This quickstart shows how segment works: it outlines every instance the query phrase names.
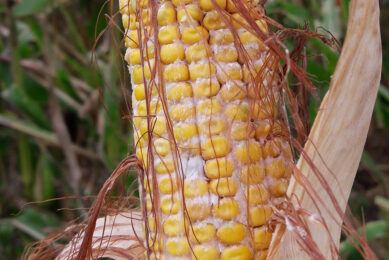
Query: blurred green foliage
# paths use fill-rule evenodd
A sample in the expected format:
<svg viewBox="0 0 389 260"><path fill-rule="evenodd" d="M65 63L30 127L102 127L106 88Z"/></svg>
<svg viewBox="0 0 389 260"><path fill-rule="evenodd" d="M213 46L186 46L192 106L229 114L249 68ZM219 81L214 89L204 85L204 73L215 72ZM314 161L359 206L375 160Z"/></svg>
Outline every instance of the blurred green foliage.
<svg viewBox="0 0 389 260"><path fill-rule="evenodd" d="M29 0L11 1L5 0L0 2L0 210L0 259L18 259L26 245L60 229L61 225L83 214L82 207L88 207L92 200L88 196L95 195L109 174L131 149L131 123L122 116L128 114L129 91L123 94L122 88L130 89L126 68L122 63L120 30L111 25L95 45L95 38L106 28L111 17L120 24L115 12L110 10L111 1L104 6L104 0L87 1L79 0ZM383 30L384 65L382 83L377 100L373 120L359 174L350 201L350 206L357 219L367 221L367 236L378 255L384 259L388 252L388 199L389 109L389 31ZM341 43L344 39L348 15L348 0L274 0L267 3L268 14L286 27L297 28L307 23L310 29L323 33L331 32ZM307 41L307 70L312 75L320 97L325 94L340 54L316 38ZM361 259L346 240L342 242L342 256L346 259ZM382 1L382 29L389 26L389 1ZM29 205L25 203L75 195L79 197ZM309 113L312 122L319 104L312 98ZM56 210L61 208L80 208L80 210ZM118 11L116 0L112 7ZM287 46L292 49L292 42Z"/></svg>

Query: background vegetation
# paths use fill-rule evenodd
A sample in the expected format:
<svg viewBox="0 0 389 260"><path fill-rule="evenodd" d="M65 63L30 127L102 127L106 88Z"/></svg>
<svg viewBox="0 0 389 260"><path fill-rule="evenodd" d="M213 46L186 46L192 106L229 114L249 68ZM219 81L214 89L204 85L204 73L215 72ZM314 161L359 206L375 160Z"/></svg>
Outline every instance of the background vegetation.
<svg viewBox="0 0 389 260"><path fill-rule="evenodd" d="M110 173L126 154L131 152L131 124L125 116L128 106L125 101L128 97L130 88L120 54L120 31L116 28L105 33L95 46L95 37L103 31L111 18L119 24L120 19L109 12L111 3L114 10L118 10L116 1L104 5L105 0L0 0L0 259L18 259L28 243L42 239L48 234L59 230L69 221L81 215ZM381 85L365 150L349 204L354 216L367 224L367 236L373 248L381 259L388 259L389 235L389 72L389 0L383 0L381 14L384 55L384 65ZM348 14L348 0L273 0L268 3L268 13L286 27L297 27L307 22L312 30L323 27L330 31L341 43L344 39ZM334 70L339 54L317 40L307 42L308 72L315 76L315 83L321 96L325 93ZM361 259L348 243L344 242L342 246L342 254L345 259ZM310 108L310 119L314 119L317 102L313 98ZM53 198L66 198L59 200L48 200Z"/></svg>

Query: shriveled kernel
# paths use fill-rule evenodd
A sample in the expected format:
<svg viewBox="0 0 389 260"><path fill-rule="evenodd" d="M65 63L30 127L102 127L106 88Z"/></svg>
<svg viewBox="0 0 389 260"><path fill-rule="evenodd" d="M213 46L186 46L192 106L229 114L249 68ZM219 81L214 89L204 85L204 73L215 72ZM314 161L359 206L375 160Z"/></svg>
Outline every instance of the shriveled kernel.
<svg viewBox="0 0 389 260"><path fill-rule="evenodd" d="M235 195L238 189L238 184L235 179L229 178L219 178L221 179L211 180L210 184L210 188L211 192L221 197L226 197Z"/></svg>
<svg viewBox="0 0 389 260"><path fill-rule="evenodd" d="M207 120L199 124L199 133L202 134L209 136L212 135L216 135L222 133L226 129L226 125L225 121L219 118L212 118L214 119Z"/></svg>
<svg viewBox="0 0 389 260"><path fill-rule="evenodd" d="M219 14L218 11L215 10L207 13L203 20L203 26L209 30L216 30L226 28L226 26Z"/></svg>
<svg viewBox="0 0 389 260"><path fill-rule="evenodd" d="M170 152L170 145L169 141L163 138L159 138L154 141L154 145L156 153L161 156L165 156L169 154Z"/></svg>
<svg viewBox="0 0 389 260"><path fill-rule="evenodd" d="M262 157L261 145L255 142L250 142L247 148L247 144L242 145L236 148L235 151L235 155L238 161L239 161L245 164L258 162Z"/></svg>
<svg viewBox="0 0 389 260"><path fill-rule="evenodd" d="M186 237L178 237L180 238L174 237L176 238L168 238L166 244L166 249L169 254L175 256L181 256L186 254L190 249L188 242Z"/></svg>
<svg viewBox="0 0 389 260"><path fill-rule="evenodd" d="M244 245L240 245L236 246L232 246L228 247L222 251L221 255L220 260L229 260L233 259L234 260L249 260L252 258L252 254L250 248Z"/></svg>
<svg viewBox="0 0 389 260"><path fill-rule="evenodd" d="M272 237L272 232L271 232L265 227L261 227L259 228L255 228L254 231L254 242L255 248L256 250L260 250L267 249L270 245L270 244Z"/></svg>
<svg viewBox="0 0 389 260"><path fill-rule="evenodd" d="M281 159L277 159L275 160L274 160L270 163L267 164L265 168L266 170L266 174L270 175L275 178L280 178L284 176L285 172L285 164L283 160Z"/></svg>
<svg viewBox="0 0 389 260"><path fill-rule="evenodd" d="M259 184L264 180L265 176L265 168L260 165L253 164L253 165L244 166L241 170L240 173L240 179L243 183L247 185L252 184Z"/></svg>
<svg viewBox="0 0 389 260"><path fill-rule="evenodd" d="M187 208L186 207L190 220L192 221L203 220L209 217L209 216L211 212L211 205L202 203L191 202L186 204Z"/></svg>
<svg viewBox="0 0 389 260"><path fill-rule="evenodd" d="M275 138L266 142L263 148L263 154L264 158L269 157L273 157L273 158L277 157L281 154L282 150L282 146L280 140Z"/></svg>
<svg viewBox="0 0 389 260"><path fill-rule="evenodd" d="M203 12L199 7L197 4L191 4L187 5L178 11L177 15L177 19L179 23L184 24L191 24L191 22L200 22L203 20L203 16L204 16ZM189 18L188 16L189 14Z"/></svg>
<svg viewBox="0 0 389 260"><path fill-rule="evenodd" d="M160 44L168 44L172 43L176 40L179 39L180 35L178 27L174 25L169 25L164 27L163 27L159 30L158 35L158 40Z"/></svg>
<svg viewBox="0 0 389 260"><path fill-rule="evenodd" d="M215 53L215 60L219 62L223 62L227 63L236 62L238 59L238 54L237 50L233 47L227 47L229 48L224 48L219 51Z"/></svg>
<svg viewBox="0 0 389 260"><path fill-rule="evenodd" d="M267 121L262 121L257 127L255 130L255 136L257 140L263 139L267 137L271 129L271 126L269 122Z"/></svg>
<svg viewBox="0 0 389 260"><path fill-rule="evenodd" d="M225 137L218 136L207 139L205 142L201 147L202 157L206 160L223 157L227 155L231 150L231 147L228 141Z"/></svg>
<svg viewBox="0 0 389 260"><path fill-rule="evenodd" d="M173 101L178 101L184 98L192 97L193 96L192 87L190 84L186 83L181 83L172 87L169 91L168 96L168 100Z"/></svg>
<svg viewBox="0 0 389 260"><path fill-rule="evenodd" d="M200 43L188 47L186 50L185 54L187 62L189 63L196 62L210 56L211 54L211 52L208 46L204 44Z"/></svg>
<svg viewBox="0 0 389 260"><path fill-rule="evenodd" d="M177 196L173 196L169 195L161 200L161 209L163 213L168 214L177 214L180 208L180 201Z"/></svg>
<svg viewBox="0 0 389 260"><path fill-rule="evenodd" d="M174 170L174 165L172 161L170 160L164 160L156 165L155 168L156 172L160 174L172 173Z"/></svg>
<svg viewBox="0 0 389 260"><path fill-rule="evenodd" d="M161 47L161 51L160 55L161 61L165 64L170 64L177 60L183 60L185 56L185 52L183 46L179 44L173 43L172 44L162 45Z"/></svg>
<svg viewBox="0 0 389 260"><path fill-rule="evenodd" d="M184 186L184 194L186 198L189 198L198 196L202 196L208 192L208 183L207 181L198 179L199 180L189 181L185 181Z"/></svg>
<svg viewBox="0 0 389 260"><path fill-rule="evenodd" d="M191 139L197 135L198 133L196 124L181 124L183 125L179 125L174 128L174 136L177 141L183 141Z"/></svg>
<svg viewBox="0 0 389 260"><path fill-rule="evenodd" d="M211 45L218 45L218 46L222 45L226 45L234 42L234 37L231 31L227 29L228 30L220 30L215 32L211 35L210 42Z"/></svg>
<svg viewBox="0 0 389 260"><path fill-rule="evenodd" d="M210 63L201 63L199 64L195 64L190 66L190 78L192 81L196 81L198 79L205 78L209 78L216 73L216 68L214 64Z"/></svg>
<svg viewBox="0 0 389 260"><path fill-rule="evenodd" d="M253 185L249 187L251 188L246 189L245 194L246 199L249 205L262 204L266 203L268 201L269 197L269 193L265 186L261 185Z"/></svg>
<svg viewBox="0 0 389 260"><path fill-rule="evenodd" d="M188 80L189 76L189 72L188 68L186 64L172 64L167 66L166 66L164 71L163 74L164 79L168 82L175 82L184 81Z"/></svg>
<svg viewBox="0 0 389 260"><path fill-rule="evenodd" d="M166 194L170 194L178 189L177 188L176 180L172 178L168 178L161 180L159 183L159 189L162 193Z"/></svg>
<svg viewBox="0 0 389 260"><path fill-rule="evenodd" d="M231 136L234 140L238 141L247 140L253 138L255 134L255 130L252 126L251 124L247 123L234 123L231 130Z"/></svg>
<svg viewBox="0 0 389 260"><path fill-rule="evenodd" d="M289 182L287 179L281 178L283 179L278 179L276 180L270 185L269 190L272 195L272 196L276 197L280 197L286 194L288 188Z"/></svg>
<svg viewBox="0 0 389 260"><path fill-rule="evenodd" d="M217 232L217 238L223 243L228 245L233 244L239 243L241 241L246 237L246 229L244 225L240 223L232 222L228 222L219 228Z"/></svg>
<svg viewBox="0 0 389 260"><path fill-rule="evenodd" d="M219 85L218 81L212 80L202 80L202 81L194 83L193 86L193 91L195 96L198 97L210 97L214 96L218 93L220 88L220 83Z"/></svg>
<svg viewBox="0 0 389 260"><path fill-rule="evenodd" d="M203 243L211 241L215 237L216 231L216 230L212 224L206 223L208 224L202 223L195 225L189 227L190 231L190 237L193 242L196 242Z"/></svg>
<svg viewBox="0 0 389 260"><path fill-rule="evenodd" d="M214 246L210 245L198 245L193 247L193 253L195 257L195 259L199 259L216 260L218 259L219 255L218 249Z"/></svg>
<svg viewBox="0 0 389 260"><path fill-rule="evenodd" d="M220 158L207 161L205 167L205 173L208 178L213 179L218 179L222 177L228 177L232 176L232 174L235 168L233 162L224 157L225 158Z"/></svg>
<svg viewBox="0 0 389 260"><path fill-rule="evenodd" d="M163 224L163 228L165 233L170 236L176 236L184 233L185 231L185 224L184 226L185 221L183 221L181 217L175 216L169 216L165 221Z"/></svg>
<svg viewBox="0 0 389 260"><path fill-rule="evenodd" d="M201 102L197 105L197 110L200 114L204 115L209 116L217 114L221 111L222 107L220 102L218 100L214 99L208 99Z"/></svg>
<svg viewBox="0 0 389 260"><path fill-rule="evenodd" d="M248 106L245 104L234 104L227 106L227 107L224 113L226 117L227 118L234 121L237 120L243 121L247 121L249 117L249 113L250 113Z"/></svg>
<svg viewBox="0 0 389 260"><path fill-rule="evenodd" d="M215 5L214 5L213 1L209 0L200 0L199 2L200 8L204 10L205 11L210 11L215 9ZM226 0L215 0L216 3L220 8L225 9L227 4Z"/></svg>
<svg viewBox="0 0 389 260"><path fill-rule="evenodd" d="M201 26L196 26L195 28L191 27L185 28L182 32L182 41L186 44L193 44L203 40L207 41L209 37L208 31L203 27Z"/></svg>
<svg viewBox="0 0 389 260"><path fill-rule="evenodd" d="M230 220L236 217L240 212L239 204L238 204L236 200L228 198L223 198L217 203L213 205L213 212L215 216L224 220Z"/></svg>
<svg viewBox="0 0 389 260"><path fill-rule="evenodd" d="M249 208L249 225L252 226L261 226L267 223L268 219L270 218L272 214L272 210L270 207L264 206L256 206L258 207L253 207Z"/></svg>
<svg viewBox="0 0 389 260"><path fill-rule="evenodd" d="M231 85L223 85L222 90L221 88L220 94L221 98L226 101L233 101L242 99L246 97L246 91L245 87L237 85L238 84L235 84Z"/></svg>
<svg viewBox="0 0 389 260"><path fill-rule="evenodd" d="M157 18L158 23L160 26L164 26L175 22L176 20L176 13L175 9L171 3L170 2L166 2L161 5L162 6L158 9Z"/></svg>
<svg viewBox="0 0 389 260"><path fill-rule="evenodd" d="M262 250L264 251L259 251L255 253L254 260L266 260L268 255L268 250Z"/></svg>
<svg viewBox="0 0 389 260"><path fill-rule="evenodd" d="M227 68L220 69L222 68L218 69L217 76L218 79L221 84L223 84L227 82L228 81L235 81L242 80L242 70L240 65L236 63L231 63L231 65L226 67Z"/></svg>
<svg viewBox="0 0 389 260"><path fill-rule="evenodd" d="M149 193L153 192L153 183L151 179L149 179L146 177L145 179L144 177L144 182L143 184L146 192L151 192Z"/></svg>
<svg viewBox="0 0 389 260"><path fill-rule="evenodd" d="M178 106L174 106L170 111L169 110L171 118L176 121L184 120L192 116L194 116L196 111L194 107L189 107L185 105L176 105Z"/></svg>

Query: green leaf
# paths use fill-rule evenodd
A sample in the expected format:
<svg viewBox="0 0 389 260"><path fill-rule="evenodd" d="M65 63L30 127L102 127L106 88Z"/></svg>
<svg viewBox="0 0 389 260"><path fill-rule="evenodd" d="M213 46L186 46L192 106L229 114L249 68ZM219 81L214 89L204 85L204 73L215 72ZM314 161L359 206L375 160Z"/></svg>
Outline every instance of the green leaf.
<svg viewBox="0 0 389 260"><path fill-rule="evenodd" d="M49 4L50 0L23 0L23 1L14 7L13 12L14 16L20 17L29 15L34 14L40 12L45 9L45 7Z"/></svg>
<svg viewBox="0 0 389 260"><path fill-rule="evenodd" d="M31 117L29 118L38 125L47 129L50 129L50 125L46 115L38 104L27 95L19 88L10 88L2 93L4 98L19 109L24 113Z"/></svg>

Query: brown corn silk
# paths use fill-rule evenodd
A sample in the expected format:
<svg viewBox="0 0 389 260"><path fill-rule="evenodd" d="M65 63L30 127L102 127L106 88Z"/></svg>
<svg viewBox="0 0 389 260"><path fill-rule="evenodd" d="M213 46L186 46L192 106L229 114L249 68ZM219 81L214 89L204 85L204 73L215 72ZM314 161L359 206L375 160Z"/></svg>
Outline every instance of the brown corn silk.
<svg viewBox="0 0 389 260"><path fill-rule="evenodd" d="M289 142L289 132L283 116L282 90L283 78L281 74L279 58L257 34L270 35L269 27L264 19L264 8L255 2L230 1L220 0L127 1L120 0L120 9L125 30L126 61L129 65L133 90L132 104L136 153L143 166L143 174L139 177L142 208L145 221L144 232L147 255L152 259L233 259L265 259L275 225L272 221L272 211L283 202L291 173L292 154Z"/></svg>

